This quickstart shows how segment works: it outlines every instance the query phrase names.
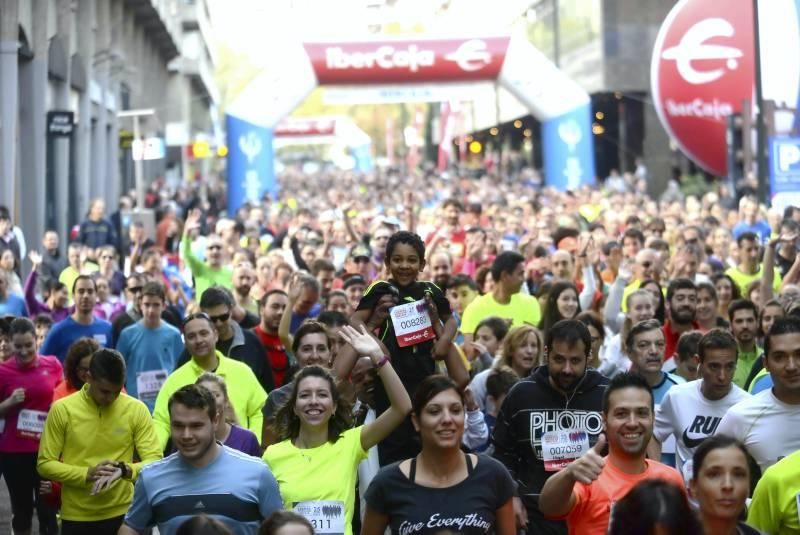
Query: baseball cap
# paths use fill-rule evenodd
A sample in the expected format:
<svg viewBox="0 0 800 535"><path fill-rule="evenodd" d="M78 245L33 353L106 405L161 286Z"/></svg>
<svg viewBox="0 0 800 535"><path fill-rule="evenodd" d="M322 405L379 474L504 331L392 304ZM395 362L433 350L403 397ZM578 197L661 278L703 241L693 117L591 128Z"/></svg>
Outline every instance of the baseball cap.
<svg viewBox="0 0 800 535"><path fill-rule="evenodd" d="M362 257L371 258L372 254L371 249L367 245L363 244L357 244L350 250L349 257L352 259L356 259Z"/></svg>
<svg viewBox="0 0 800 535"><path fill-rule="evenodd" d="M344 282L342 288L345 290L354 285L359 285L366 286L366 282L364 278L360 275L352 275L347 278Z"/></svg>

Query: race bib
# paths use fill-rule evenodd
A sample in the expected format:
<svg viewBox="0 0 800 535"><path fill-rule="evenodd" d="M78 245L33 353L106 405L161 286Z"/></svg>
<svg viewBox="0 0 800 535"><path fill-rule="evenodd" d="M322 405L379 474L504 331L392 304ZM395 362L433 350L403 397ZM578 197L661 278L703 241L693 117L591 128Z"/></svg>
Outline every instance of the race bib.
<svg viewBox="0 0 800 535"><path fill-rule="evenodd" d="M418 344L433 339L435 335L428 312L427 306L424 300L420 300L414 302L396 306L391 309L390 314L399 347L405 347Z"/></svg>
<svg viewBox="0 0 800 535"><path fill-rule="evenodd" d="M589 450L589 437L587 432L576 429L565 429L557 431L551 431L544 434L541 442L542 454L545 470L549 472L554 472L559 471L566 467L569 463L582 456L585 452Z"/></svg>
<svg viewBox="0 0 800 535"><path fill-rule="evenodd" d="M94 340L102 347L106 347L107 345L107 338L105 334L97 334L93 335Z"/></svg>
<svg viewBox="0 0 800 535"><path fill-rule="evenodd" d="M329 500L327 501L308 501L298 502L294 504L294 512L303 516L312 524L315 534L343 535L345 530L345 507L343 501L337 501Z"/></svg>
<svg viewBox="0 0 800 535"><path fill-rule="evenodd" d="M19 413L17 423L17 436L25 438L39 439L43 431L47 417L47 412L23 409Z"/></svg>
<svg viewBox="0 0 800 535"><path fill-rule="evenodd" d="M168 374L165 369L141 372L137 374L137 388L138 398L143 401L154 401L167 378Z"/></svg>

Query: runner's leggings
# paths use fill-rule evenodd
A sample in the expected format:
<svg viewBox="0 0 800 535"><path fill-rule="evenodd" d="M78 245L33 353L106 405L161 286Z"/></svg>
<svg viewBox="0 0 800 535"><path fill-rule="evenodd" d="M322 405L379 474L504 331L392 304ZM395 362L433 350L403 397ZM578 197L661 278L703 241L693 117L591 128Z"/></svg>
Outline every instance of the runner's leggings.
<svg viewBox="0 0 800 535"><path fill-rule="evenodd" d="M2 452L0 456L0 471L4 476L10 497L12 512L12 527L15 532L31 530L34 506L36 508L40 533L47 535L58 533L56 510L47 500L39 497L39 487L41 479L36 471L37 453L10 453Z"/></svg>

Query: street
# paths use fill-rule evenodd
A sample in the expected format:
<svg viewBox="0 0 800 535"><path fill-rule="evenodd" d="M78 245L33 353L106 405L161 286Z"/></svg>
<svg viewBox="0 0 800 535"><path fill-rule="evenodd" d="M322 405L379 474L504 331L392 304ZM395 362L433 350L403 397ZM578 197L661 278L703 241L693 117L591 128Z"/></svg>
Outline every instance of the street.
<svg viewBox="0 0 800 535"><path fill-rule="evenodd" d="M11 535L11 508L10 499L5 481L0 484L0 535ZM38 533L38 522L34 513L32 534Z"/></svg>

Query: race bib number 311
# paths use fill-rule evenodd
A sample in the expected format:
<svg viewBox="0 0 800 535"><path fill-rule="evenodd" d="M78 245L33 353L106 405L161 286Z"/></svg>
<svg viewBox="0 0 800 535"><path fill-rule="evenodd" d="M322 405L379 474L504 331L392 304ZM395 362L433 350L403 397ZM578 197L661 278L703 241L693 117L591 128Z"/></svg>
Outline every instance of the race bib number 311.
<svg viewBox="0 0 800 535"><path fill-rule="evenodd" d="M343 502L329 500L327 501L322 500L318 501L309 501L299 502L294 504L294 512L299 514L306 518L312 525L316 534L337 535L343 535L345 523L345 507Z"/></svg>
<svg viewBox="0 0 800 535"><path fill-rule="evenodd" d="M420 300L414 302L396 306L391 309L390 314L399 347L405 347L418 344L427 341L432 340L435 336L428 312L427 306L424 300Z"/></svg>

